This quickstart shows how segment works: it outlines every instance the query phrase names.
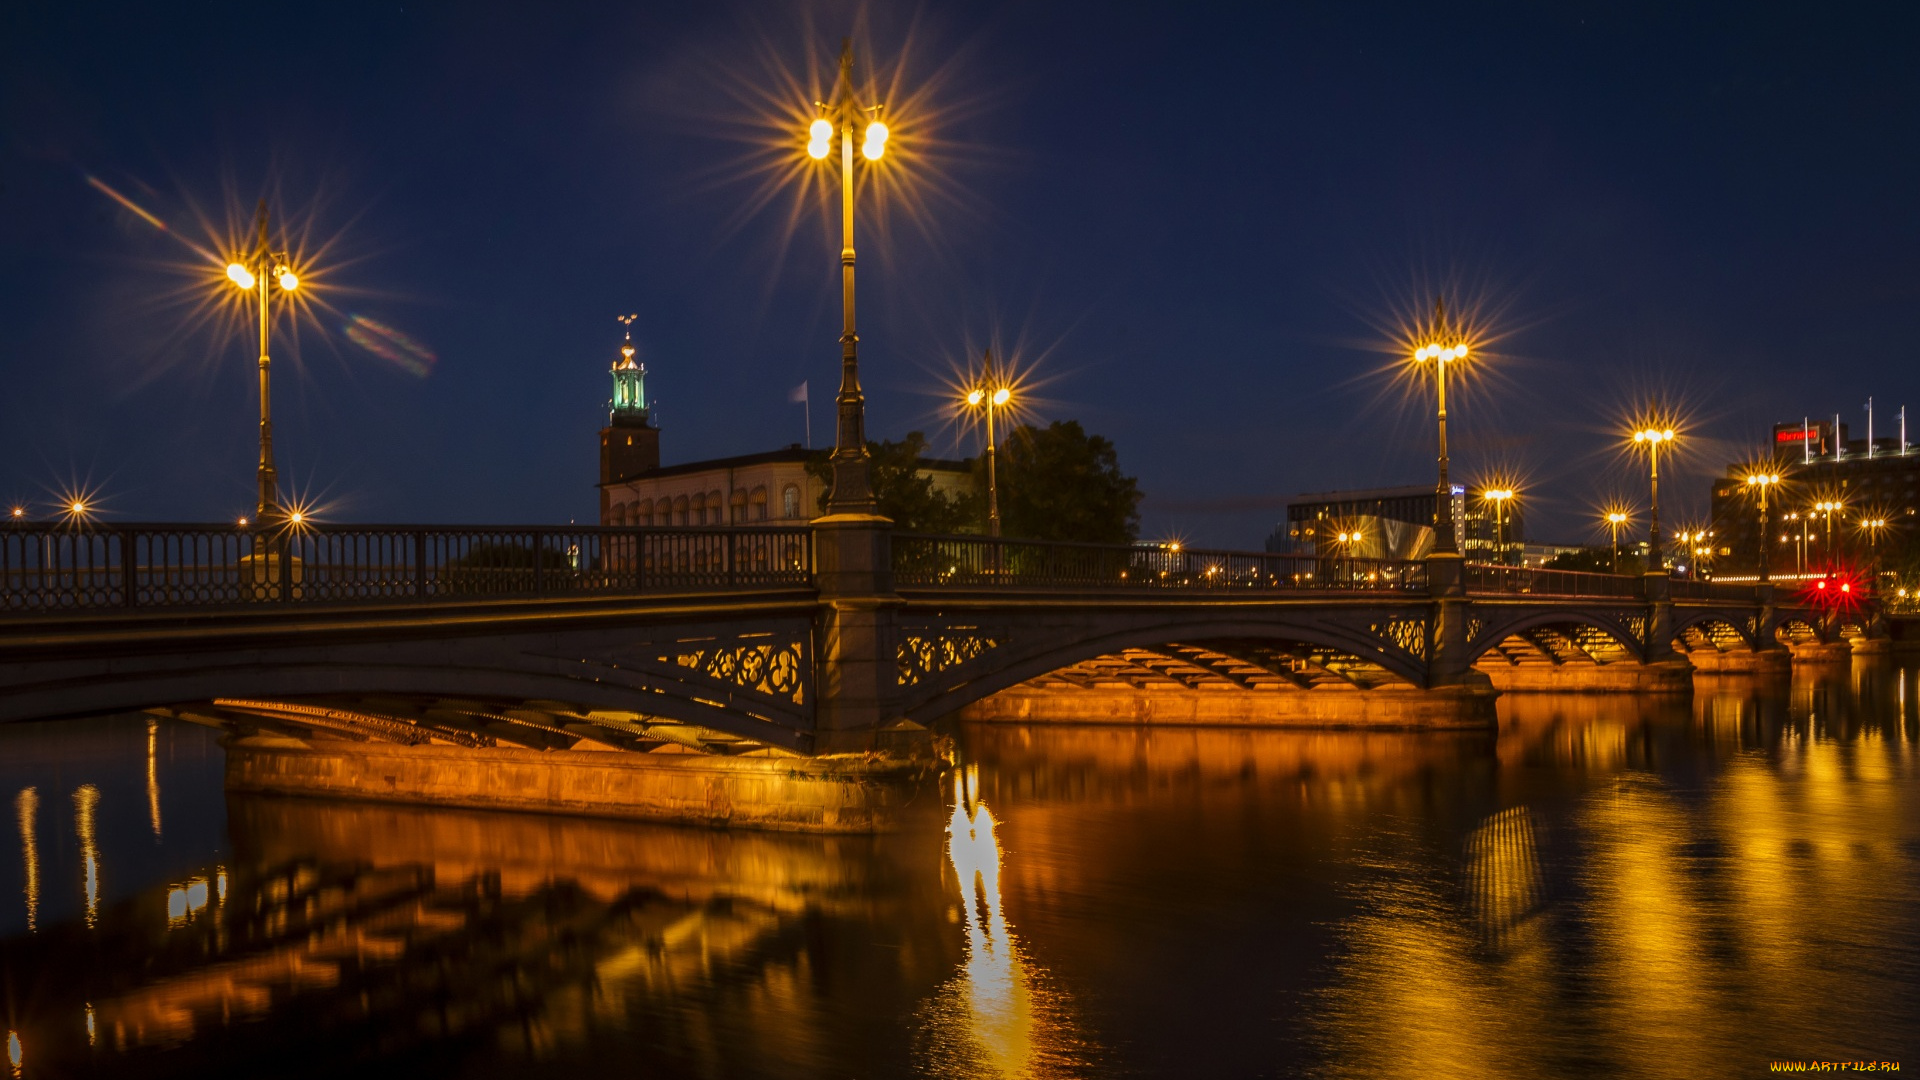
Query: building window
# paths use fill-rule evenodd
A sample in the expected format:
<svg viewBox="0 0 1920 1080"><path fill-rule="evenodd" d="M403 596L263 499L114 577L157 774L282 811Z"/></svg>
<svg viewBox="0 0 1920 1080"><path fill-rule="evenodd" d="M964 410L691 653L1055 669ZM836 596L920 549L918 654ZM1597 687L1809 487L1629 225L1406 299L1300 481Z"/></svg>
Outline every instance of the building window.
<svg viewBox="0 0 1920 1080"><path fill-rule="evenodd" d="M782 493L782 517L790 519L800 517L800 493L797 486L790 484L784 487Z"/></svg>
<svg viewBox="0 0 1920 1080"><path fill-rule="evenodd" d="M626 524L626 505L616 503L611 507L610 520L610 524L616 526L621 526Z"/></svg>

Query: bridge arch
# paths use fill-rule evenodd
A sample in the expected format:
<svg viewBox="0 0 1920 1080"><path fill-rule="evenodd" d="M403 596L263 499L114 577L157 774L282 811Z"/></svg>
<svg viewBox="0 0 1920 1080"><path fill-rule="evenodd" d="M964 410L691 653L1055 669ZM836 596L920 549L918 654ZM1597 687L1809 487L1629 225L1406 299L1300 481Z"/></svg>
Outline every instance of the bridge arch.
<svg viewBox="0 0 1920 1080"><path fill-rule="evenodd" d="M1310 618L1152 619L1101 632L1042 626L972 627L981 641L994 641L971 660L925 674L903 688L904 716L921 723L931 722L999 692L1085 662L1137 650L1157 651L1180 648L1216 651L1262 666L1280 656L1318 650L1374 669L1387 680L1422 688L1427 680L1424 637L1417 643L1418 654L1394 645L1370 629ZM1252 660L1249 653L1270 651L1279 656ZM928 628L939 634L946 628Z"/></svg>
<svg viewBox="0 0 1920 1080"><path fill-rule="evenodd" d="M1471 633L1468 651L1470 664L1490 659L1490 654L1502 655L1511 663L1516 658L1506 651L1515 647L1552 658L1556 663L1567 659L1566 650L1581 654L1596 663L1625 661L1643 662L1646 654L1644 644L1631 619L1644 617L1636 614L1603 612L1597 609L1545 608L1520 611L1505 617L1489 616L1486 624ZM1557 649L1541 631L1550 631L1564 641L1566 649ZM1604 661L1598 658L1609 650L1602 643L1618 649L1618 655ZM1511 645L1518 638L1520 645Z"/></svg>
<svg viewBox="0 0 1920 1080"><path fill-rule="evenodd" d="M1737 644L1750 651L1761 647L1757 616L1712 609L1680 609L1675 612L1673 625L1674 641L1686 645L1686 651L1709 646L1723 652L1732 651L1730 647Z"/></svg>

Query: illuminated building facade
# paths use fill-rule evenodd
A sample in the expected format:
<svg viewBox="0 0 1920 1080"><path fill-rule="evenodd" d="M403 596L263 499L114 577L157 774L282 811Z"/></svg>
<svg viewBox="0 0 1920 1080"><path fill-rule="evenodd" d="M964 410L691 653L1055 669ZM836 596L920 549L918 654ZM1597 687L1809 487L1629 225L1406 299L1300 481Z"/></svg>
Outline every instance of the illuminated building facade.
<svg viewBox="0 0 1920 1080"><path fill-rule="evenodd" d="M1769 496L1769 572L1781 579L1819 571L1830 559L1859 562L1878 550L1883 556L1911 545L1920 531L1920 454L1899 435L1852 439L1847 424L1827 420L1778 424L1773 429L1772 446L1783 484ZM1713 485L1711 497L1716 577L1757 575L1759 567L1759 504L1744 479L1754 466L1736 462ZM1885 521L1878 529L1863 528L1864 521ZM1821 504L1839 504L1838 510L1822 510Z"/></svg>
<svg viewBox="0 0 1920 1080"><path fill-rule="evenodd" d="M600 525L683 526L721 526L804 522L819 516L825 482L808 472L808 462L827 453L792 444L782 449L661 467L659 429L651 421L645 391L645 367L634 360L634 348L628 341L610 370L614 385L608 426L600 431ZM920 474L932 478L935 490L950 494L972 490L972 473L966 462L921 459Z"/></svg>
<svg viewBox="0 0 1920 1080"><path fill-rule="evenodd" d="M1435 489L1429 485L1331 492L1302 495L1288 502L1286 522L1269 535L1266 545L1268 551L1321 555L1337 554L1358 558L1418 558L1429 554L1434 547ZM1469 546L1474 527L1470 520L1478 511L1470 507L1464 486L1452 485L1453 513L1457 548L1473 559ZM1490 515L1484 522L1485 536L1491 537L1492 523ZM1359 538L1341 541L1342 533Z"/></svg>

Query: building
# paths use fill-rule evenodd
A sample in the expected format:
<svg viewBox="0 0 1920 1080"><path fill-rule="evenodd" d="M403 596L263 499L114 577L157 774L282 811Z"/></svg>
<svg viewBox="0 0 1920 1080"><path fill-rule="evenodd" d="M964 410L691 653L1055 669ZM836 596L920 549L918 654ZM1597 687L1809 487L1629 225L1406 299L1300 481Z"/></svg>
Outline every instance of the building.
<svg viewBox="0 0 1920 1080"><path fill-rule="evenodd" d="M808 470L808 463L825 454L793 444L777 450L664 466L660 462L660 431L651 421L645 394L645 366L634 361L635 350L628 339L611 369L613 389L608 425L600 431L600 523L604 525L711 526L800 523L818 517L826 483ZM968 462L921 459L920 474L932 478L936 490L951 493L972 490L973 480Z"/></svg>
<svg viewBox="0 0 1920 1080"><path fill-rule="evenodd" d="M1769 493L1768 568L1773 575L1783 577L1818 571L1831 558L1860 561L1882 546L1909 544L1920 530L1920 454L1903 436L1852 439L1847 425L1835 419L1774 425L1772 444L1782 483ZM1760 544L1758 499L1744 478L1754 469L1750 463L1735 463L1713 485L1711 497L1715 576L1750 576L1758 573ZM1862 527L1864 521L1886 521L1878 530ZM1840 510L1820 510L1821 503L1838 503Z"/></svg>
<svg viewBox="0 0 1920 1080"><path fill-rule="evenodd" d="M1578 545L1543 543L1524 543L1521 550L1520 565L1532 568L1540 568L1562 555L1575 555L1589 550L1588 545Z"/></svg>
<svg viewBox="0 0 1920 1080"><path fill-rule="evenodd" d="M1434 544L1435 489L1427 485L1304 494L1288 502L1287 521L1268 538L1267 551L1369 558L1421 558L1432 552ZM1493 504L1469 496L1464 485L1452 485L1456 548L1468 561L1520 564L1524 547L1524 520L1516 507L1507 505L1497 511Z"/></svg>

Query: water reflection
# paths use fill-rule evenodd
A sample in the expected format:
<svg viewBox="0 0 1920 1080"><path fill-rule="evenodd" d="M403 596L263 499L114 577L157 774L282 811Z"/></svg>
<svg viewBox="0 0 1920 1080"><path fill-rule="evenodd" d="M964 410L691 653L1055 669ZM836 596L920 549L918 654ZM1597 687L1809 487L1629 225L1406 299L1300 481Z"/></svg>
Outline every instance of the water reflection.
<svg viewBox="0 0 1920 1080"><path fill-rule="evenodd" d="M73 798L75 809L75 830L80 844L84 871L85 911L86 924L91 928L97 919L100 891L99 868L99 853L96 831L96 811L101 797L98 788L91 784L83 784L74 791Z"/></svg>
<svg viewBox="0 0 1920 1080"><path fill-rule="evenodd" d="M29 932L36 930L40 895L40 865L37 841L37 824L38 796L36 787L28 787L20 790L15 799L16 816L22 845L23 867L23 888L25 903L26 927Z"/></svg>
<svg viewBox="0 0 1920 1080"><path fill-rule="evenodd" d="M1702 677L1692 698L1517 695L1502 701L1499 735L980 725L963 730L945 831L876 838L779 836L572 819L254 797L227 799L214 845L167 762L168 729L123 728L119 771L8 778L21 838L30 929L0 943L10 1057L23 1075L286 1073L329 1076L370 1063L454 1076L1043 1077L1072 1075L1573 1076L1749 1075L1771 1058L1910 1058L1920 1049L1920 750L1913 667L1883 662L1798 670L1790 678ZM73 793L74 819L38 814L45 792ZM155 843L160 780L166 780L167 830ZM137 861L188 844L193 857Z"/></svg>
<svg viewBox="0 0 1920 1080"><path fill-rule="evenodd" d="M960 966L962 944L941 917L946 906L939 838L810 838L663 828L615 822L237 797L229 804L235 861L99 909L95 922L75 921L8 944L4 976L29 987L22 1033L49 1068L93 1066L167 1076L231 1069L272 1056L280 1072L322 1074L352 1062L429 1054L481 1076L567 1060L609 1070L639 1041L666 1075L836 1075L848 1033L830 1005L862 1000L877 1024L885 1003L929 999L942 977ZM894 1020L895 1060L905 1056L911 1035Z"/></svg>
<svg viewBox="0 0 1920 1080"><path fill-rule="evenodd" d="M954 774L953 812L947 829L947 850L958 902L953 910L966 929L965 963L942 985L923 1012L919 1067L927 1075L947 1077L1037 1077L1074 1074L1091 1057L1086 1041L1070 1034L1074 1028L1070 1004L1063 992L1043 978L1027 958L1008 921L1000 887L1002 854L992 809L980 798L978 765L970 765Z"/></svg>
<svg viewBox="0 0 1920 1080"><path fill-rule="evenodd" d="M147 722L146 767L146 792L148 801L150 826L156 840L162 837L160 795L158 771L158 737L159 719L148 717Z"/></svg>

